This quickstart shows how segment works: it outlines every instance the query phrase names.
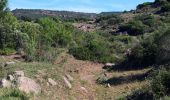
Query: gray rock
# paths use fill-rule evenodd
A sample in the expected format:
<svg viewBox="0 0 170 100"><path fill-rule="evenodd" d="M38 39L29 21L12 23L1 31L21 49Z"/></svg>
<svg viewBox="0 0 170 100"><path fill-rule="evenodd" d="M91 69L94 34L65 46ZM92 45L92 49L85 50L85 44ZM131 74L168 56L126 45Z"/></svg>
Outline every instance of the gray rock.
<svg viewBox="0 0 170 100"><path fill-rule="evenodd" d="M67 79L70 81L74 81L73 77L68 74L66 74Z"/></svg>
<svg viewBox="0 0 170 100"><path fill-rule="evenodd" d="M13 77L24 77L24 72L22 71L15 71L13 75L15 76Z"/></svg>
<svg viewBox="0 0 170 100"><path fill-rule="evenodd" d="M107 87L110 88L111 88L111 86L108 82Z"/></svg>
<svg viewBox="0 0 170 100"><path fill-rule="evenodd" d="M12 86L11 82L5 79L2 79L0 82L0 87L5 88L10 88Z"/></svg>
<svg viewBox="0 0 170 100"><path fill-rule="evenodd" d="M67 78L63 76L64 81L67 87L71 89L72 87L71 83L67 80Z"/></svg>
<svg viewBox="0 0 170 100"><path fill-rule="evenodd" d="M14 80L14 77L12 75L8 75L7 78L7 80L12 81Z"/></svg>
<svg viewBox="0 0 170 100"><path fill-rule="evenodd" d="M37 94L41 92L41 88L39 84L37 84L34 80L27 77L19 77L16 82L17 82L18 89L27 93L33 93Z"/></svg>
<svg viewBox="0 0 170 100"><path fill-rule="evenodd" d="M81 87L81 91L82 90L86 93L88 93L87 89L85 87Z"/></svg>
<svg viewBox="0 0 170 100"><path fill-rule="evenodd" d="M113 63L107 63L106 62L105 67L111 67L116 65Z"/></svg>
<svg viewBox="0 0 170 100"><path fill-rule="evenodd" d="M53 80L54 79L49 78L48 77L48 81L49 85L54 86L58 84Z"/></svg>

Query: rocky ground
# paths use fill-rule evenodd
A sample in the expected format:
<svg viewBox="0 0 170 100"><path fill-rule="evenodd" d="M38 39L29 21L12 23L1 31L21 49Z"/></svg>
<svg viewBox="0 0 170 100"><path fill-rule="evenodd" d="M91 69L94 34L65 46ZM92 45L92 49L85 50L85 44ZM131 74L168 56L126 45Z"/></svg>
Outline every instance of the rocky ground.
<svg viewBox="0 0 170 100"><path fill-rule="evenodd" d="M5 81L5 82L9 82L8 86L5 86L1 84L1 87L8 88L12 86L14 86L12 81L15 80L17 84L15 84L18 89L25 92L29 95L31 99L36 100L113 100L117 98L123 94L127 94L132 92L134 89L139 88L148 83L144 79L140 80L140 76L146 73L149 69L138 70L132 71L113 71L109 72L103 69L104 65L103 64L95 63L87 61L76 60L75 58L65 53L62 53L58 58L55 63L54 65L50 64L33 62L27 63L23 62L22 58L18 60L19 56L19 55L4 56L0 58L1 63L3 62L7 63L11 62L10 64L6 64L3 69L4 73L4 77L0 78L2 79L1 83ZM107 79L107 83L103 84L99 84L97 83L97 79L103 79L101 80ZM16 78L16 71L20 76ZM7 78L7 76L9 77L11 78ZM14 71L14 74L10 74L13 73Z"/></svg>

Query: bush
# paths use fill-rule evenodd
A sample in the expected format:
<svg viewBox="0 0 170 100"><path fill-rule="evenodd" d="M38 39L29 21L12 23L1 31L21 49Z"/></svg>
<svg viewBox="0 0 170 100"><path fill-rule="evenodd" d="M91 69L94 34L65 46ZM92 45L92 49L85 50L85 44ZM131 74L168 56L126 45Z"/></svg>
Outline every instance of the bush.
<svg viewBox="0 0 170 100"><path fill-rule="evenodd" d="M157 43L158 47L158 51L156 59L157 61L156 60L157 64L167 64L168 63L169 65L170 61L169 62L170 58L170 52L169 54L170 50L170 44L169 46L170 42L169 40L170 38L170 30L169 29L164 32L161 30L162 31L162 35L158 36L157 37L155 41Z"/></svg>
<svg viewBox="0 0 170 100"><path fill-rule="evenodd" d="M38 21L38 22L42 27L43 28L41 32L42 34L40 35L42 44L45 44L51 46L57 46L66 47L69 43L71 40L71 35L73 31L73 28L68 26L68 25L63 24L59 23L56 23L53 19L49 18L43 18Z"/></svg>
<svg viewBox="0 0 170 100"><path fill-rule="evenodd" d="M166 67L165 66L161 66L161 68L160 69L155 71L152 76L151 86L153 91L155 94L157 98L163 97L164 96L170 93L170 84L169 86L170 82L170 70L162 67Z"/></svg>
<svg viewBox="0 0 170 100"><path fill-rule="evenodd" d="M77 40L76 38L76 42L78 44L74 46L69 49L69 53L76 57L77 58L83 60L89 60L99 62L105 63L106 62L114 62L115 59L112 54L111 51L109 43L107 40L96 33L85 33L87 34L83 34L83 36L79 36L81 40Z"/></svg>
<svg viewBox="0 0 170 100"><path fill-rule="evenodd" d="M155 0L154 4L157 6L163 6L170 2L169 0Z"/></svg>
<svg viewBox="0 0 170 100"><path fill-rule="evenodd" d="M119 30L122 32L126 32L124 31L128 32L129 35L134 35L132 36L140 35L144 34L147 27L147 26L142 23L142 22L138 20L133 20L135 21L131 21L126 24L119 27Z"/></svg>
<svg viewBox="0 0 170 100"><path fill-rule="evenodd" d="M153 91L143 90L145 89L141 89L134 91L132 94L132 95L126 97L126 100L155 100L154 96L152 92Z"/></svg>
<svg viewBox="0 0 170 100"><path fill-rule="evenodd" d="M5 16L6 17L0 18L0 24L1 22L0 27L0 49L9 48L17 49L16 48L16 41L17 33L16 35L15 30L17 30L19 25L17 19L10 13L6 13Z"/></svg>
<svg viewBox="0 0 170 100"><path fill-rule="evenodd" d="M5 48L1 50L0 51L0 55L8 55L16 53L16 50L9 48Z"/></svg>
<svg viewBox="0 0 170 100"><path fill-rule="evenodd" d="M113 14L111 15L102 15L98 18L96 19L96 23L100 23L102 26L107 25L112 25L119 24L124 21L123 20L120 16Z"/></svg>
<svg viewBox="0 0 170 100"><path fill-rule="evenodd" d="M141 9L145 7L149 6L153 4L152 2L146 2L142 4L139 4L137 7L137 9Z"/></svg>
<svg viewBox="0 0 170 100"><path fill-rule="evenodd" d="M167 4L162 7L161 6L161 11L164 12L170 12L170 3Z"/></svg>
<svg viewBox="0 0 170 100"><path fill-rule="evenodd" d="M14 89L0 89L0 99L3 100L29 100L29 99L28 95L27 97L26 94L21 92L21 91Z"/></svg>
<svg viewBox="0 0 170 100"><path fill-rule="evenodd" d="M134 18L137 20L143 21L142 22L142 23L150 27L150 28L155 27L161 26L160 25L161 23L159 18L154 17L156 16L145 14L141 14L143 15L139 15Z"/></svg>

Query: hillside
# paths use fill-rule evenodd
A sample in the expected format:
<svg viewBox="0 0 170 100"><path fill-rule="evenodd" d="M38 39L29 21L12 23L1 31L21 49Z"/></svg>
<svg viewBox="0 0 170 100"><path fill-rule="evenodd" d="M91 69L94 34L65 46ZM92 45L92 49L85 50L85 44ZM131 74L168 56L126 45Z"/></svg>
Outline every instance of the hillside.
<svg viewBox="0 0 170 100"><path fill-rule="evenodd" d="M11 12L8 9L7 4L7 0L0 0L0 88L0 100L169 100L170 96L170 16L170 0L156 0L153 2L142 3L137 6L136 10L120 12L103 12L99 14L64 11L57 11L33 9L17 9Z"/></svg>
<svg viewBox="0 0 170 100"><path fill-rule="evenodd" d="M71 19L69 20L73 19L71 20L76 19L91 19L91 20L95 18L97 15L98 14L92 13L85 13L79 12L63 11L58 11L48 10L28 9L16 9L12 11L15 16L21 19L23 18L27 18L36 19L44 17L58 17L64 19Z"/></svg>

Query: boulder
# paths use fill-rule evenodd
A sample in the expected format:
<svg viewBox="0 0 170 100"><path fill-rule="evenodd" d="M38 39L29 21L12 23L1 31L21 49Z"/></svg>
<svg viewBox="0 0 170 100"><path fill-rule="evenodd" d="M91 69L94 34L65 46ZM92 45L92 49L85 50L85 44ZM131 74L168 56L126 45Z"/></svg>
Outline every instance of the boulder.
<svg viewBox="0 0 170 100"><path fill-rule="evenodd" d="M54 86L58 84L53 80L54 79L49 78L48 77L48 81L49 85Z"/></svg>
<svg viewBox="0 0 170 100"><path fill-rule="evenodd" d="M74 81L73 77L68 74L66 74L66 78L70 81Z"/></svg>
<svg viewBox="0 0 170 100"><path fill-rule="evenodd" d="M24 72L22 71L15 71L13 75L15 76L13 77L24 77Z"/></svg>
<svg viewBox="0 0 170 100"><path fill-rule="evenodd" d="M0 87L5 88L10 88L12 86L11 82L5 79L2 79L0 82Z"/></svg>
<svg viewBox="0 0 170 100"><path fill-rule="evenodd" d="M71 89L72 87L71 83L67 80L67 78L63 76L64 81L67 87Z"/></svg>
<svg viewBox="0 0 170 100"><path fill-rule="evenodd" d="M19 77L16 82L17 82L18 89L27 93L33 93L37 94L41 92L41 88L39 84L37 84L34 80L27 77Z"/></svg>

